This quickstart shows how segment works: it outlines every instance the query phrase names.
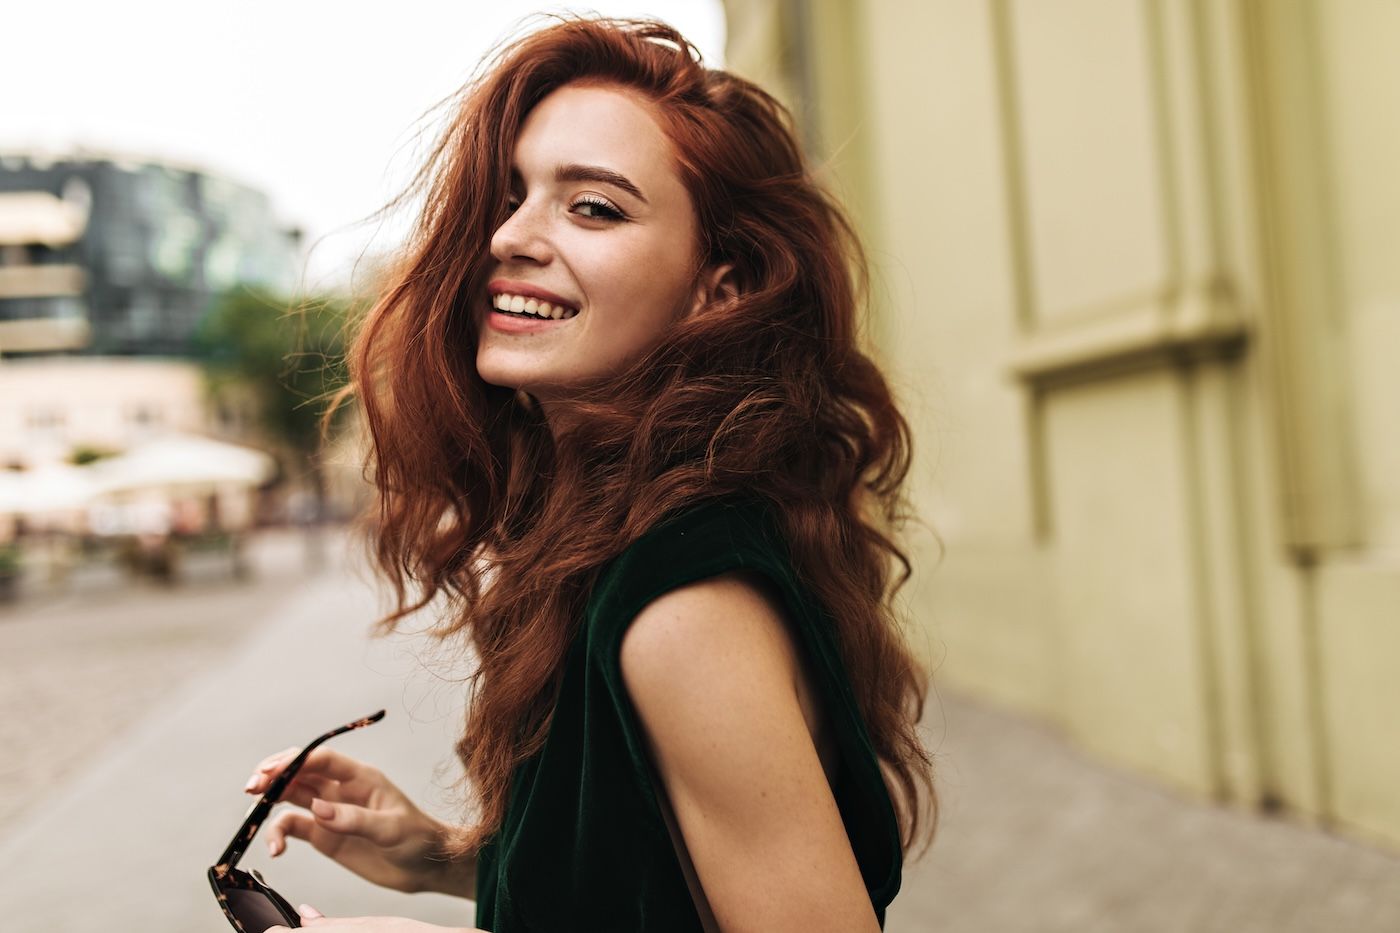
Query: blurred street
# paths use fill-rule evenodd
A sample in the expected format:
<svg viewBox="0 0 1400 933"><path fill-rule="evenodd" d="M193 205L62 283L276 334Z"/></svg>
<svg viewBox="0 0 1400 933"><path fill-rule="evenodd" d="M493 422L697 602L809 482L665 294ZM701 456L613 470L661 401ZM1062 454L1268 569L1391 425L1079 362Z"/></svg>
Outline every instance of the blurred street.
<svg viewBox="0 0 1400 933"><path fill-rule="evenodd" d="M326 571L307 576L299 537L265 533L252 546L253 580L241 588L210 572L169 591L93 581L70 596L8 609L0 617L5 749L0 846L0 913L7 931L225 930L203 876L252 802L240 789L258 758L384 707L385 721L333 740L338 748L381 767L426 809L445 817L450 811L442 789L458 771L451 752L463 692L446 661L416 658L426 643L407 637L369 643L364 636L377 608L376 596L335 538ZM1140 779L1094 766L1042 727L945 693L930 700L928 730L938 758L944 818L933 853L909 868L886 925L890 933L989 933L1225 931L1379 931L1400 928L1400 858L1289 823L1190 805ZM436 895L402 896L364 884L294 840L288 854L274 861L256 844L248 861L295 902L308 901L330 915L405 915L441 925L470 925L474 912L470 902Z"/></svg>
<svg viewBox="0 0 1400 933"><path fill-rule="evenodd" d="M325 571L307 576L301 538L280 533L255 537L249 555L255 574L246 586L220 579L214 569L173 589L140 586L129 589L96 579L74 595L40 604L21 603L0 615L0 647L5 705L5 815L0 838L0 929L49 933L228 930L204 877L255 800L241 791L257 760L384 707L384 721L333 740L338 749L379 766L425 809L444 817L450 812L443 789L458 772L451 749L461 707L447 666L415 658L426 643L404 637L370 642L365 636L379 604L334 537ZM286 854L274 860L256 843L241 867L256 868L294 903L309 902L329 915L404 915L443 925L469 926L475 911L471 902L439 895L402 895L372 887L293 839Z"/></svg>
<svg viewBox="0 0 1400 933"><path fill-rule="evenodd" d="M101 756L120 733L163 705L180 683L198 677L257 633L303 579L303 539L294 532L262 532L250 556L252 575L245 581L233 580L225 554L201 555L185 567L185 584L176 588L135 581L110 563L81 567L73 573L63 593L45 593L0 606L0 652L5 676L0 681L0 707L11 714L0 718L0 747L15 751L0 763L0 833L89 761Z"/></svg>

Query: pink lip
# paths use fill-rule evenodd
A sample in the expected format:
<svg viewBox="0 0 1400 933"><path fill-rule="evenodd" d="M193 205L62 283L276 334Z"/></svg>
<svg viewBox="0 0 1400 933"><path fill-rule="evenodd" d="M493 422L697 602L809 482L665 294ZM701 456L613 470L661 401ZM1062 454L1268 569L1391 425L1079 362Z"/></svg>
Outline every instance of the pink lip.
<svg viewBox="0 0 1400 933"><path fill-rule="evenodd" d="M494 279L488 285L488 293L492 296L503 293L530 298L535 298L578 311L580 305L537 286L522 281L502 279Z"/></svg>

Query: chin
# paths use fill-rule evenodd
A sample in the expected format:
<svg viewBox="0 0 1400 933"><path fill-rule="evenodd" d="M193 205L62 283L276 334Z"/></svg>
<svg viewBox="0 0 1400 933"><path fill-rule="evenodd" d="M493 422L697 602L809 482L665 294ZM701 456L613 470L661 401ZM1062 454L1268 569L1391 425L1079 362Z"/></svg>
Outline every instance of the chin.
<svg viewBox="0 0 1400 933"><path fill-rule="evenodd" d="M515 372L495 370L489 367L482 367L478 366L478 374L485 383L502 388L509 389L538 398L545 387L529 374Z"/></svg>
<svg viewBox="0 0 1400 933"><path fill-rule="evenodd" d="M528 369L510 365L509 361L497 358L492 354L478 354L476 367L478 375L484 382L500 387L517 389L524 388L536 381L533 377L538 374Z"/></svg>

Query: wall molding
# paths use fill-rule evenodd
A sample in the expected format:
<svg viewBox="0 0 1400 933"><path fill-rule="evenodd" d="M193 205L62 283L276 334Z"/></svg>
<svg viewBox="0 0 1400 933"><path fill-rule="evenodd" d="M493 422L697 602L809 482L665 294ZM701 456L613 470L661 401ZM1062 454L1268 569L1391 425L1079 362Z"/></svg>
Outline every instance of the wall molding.
<svg viewBox="0 0 1400 933"><path fill-rule="evenodd" d="M1076 317L1071 327L1046 328L1023 336L1013 348L1005 366L1009 375L1035 388L1151 366L1172 364L1185 358L1194 360L1232 357L1242 352L1251 328L1221 282L1194 289L1167 289L1110 312Z"/></svg>

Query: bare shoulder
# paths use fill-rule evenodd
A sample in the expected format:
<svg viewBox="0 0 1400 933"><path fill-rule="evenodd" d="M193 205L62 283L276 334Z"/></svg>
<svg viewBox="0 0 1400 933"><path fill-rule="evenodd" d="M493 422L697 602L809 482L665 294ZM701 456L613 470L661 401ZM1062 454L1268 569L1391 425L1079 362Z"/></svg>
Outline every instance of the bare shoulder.
<svg viewBox="0 0 1400 933"><path fill-rule="evenodd" d="M628 685L656 676L671 677L675 663L701 664L708 670L746 670L753 674L765 670L780 683L793 684L798 672L797 652L784 607L772 584L757 571L735 570L670 590L647 604L630 624L623 638L620 658L623 676Z"/></svg>

